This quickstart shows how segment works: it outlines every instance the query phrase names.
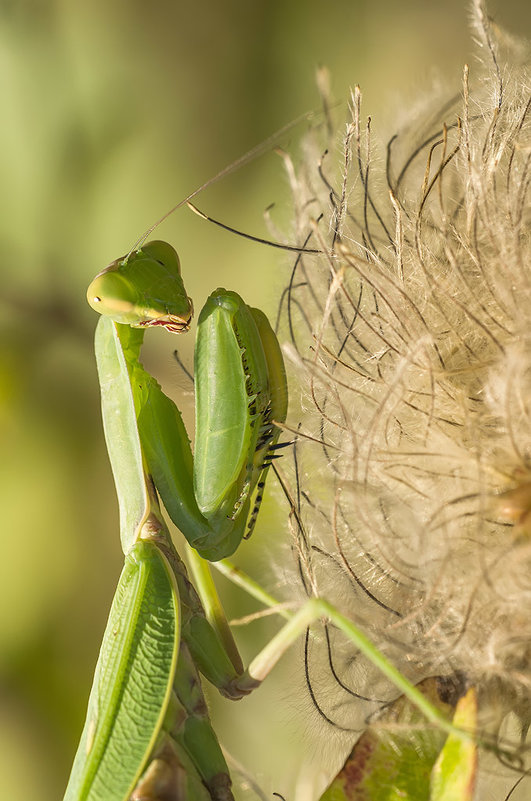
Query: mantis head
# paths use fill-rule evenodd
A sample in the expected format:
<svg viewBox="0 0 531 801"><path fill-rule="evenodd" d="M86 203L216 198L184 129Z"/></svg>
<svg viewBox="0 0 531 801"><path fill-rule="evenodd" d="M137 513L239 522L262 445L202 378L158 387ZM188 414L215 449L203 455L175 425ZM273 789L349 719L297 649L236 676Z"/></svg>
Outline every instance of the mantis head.
<svg viewBox="0 0 531 801"><path fill-rule="evenodd" d="M113 262L94 278L87 291L87 299L90 306L99 313L107 316L118 323L139 327L161 326L171 332L180 333L188 330L193 313L193 305L185 290L181 275L178 255L172 246L162 241L153 241L144 245L138 250Z"/></svg>

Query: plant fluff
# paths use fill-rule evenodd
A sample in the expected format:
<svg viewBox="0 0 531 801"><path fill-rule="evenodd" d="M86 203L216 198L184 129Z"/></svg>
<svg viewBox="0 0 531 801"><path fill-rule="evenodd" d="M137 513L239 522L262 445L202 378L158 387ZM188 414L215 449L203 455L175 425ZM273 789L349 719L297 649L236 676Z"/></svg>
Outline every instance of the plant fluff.
<svg viewBox="0 0 531 801"><path fill-rule="evenodd" d="M506 56L479 2L474 3L474 23L481 63L465 69L460 93L444 105L439 98L381 147L374 139L370 121L362 115L360 90L355 89L338 169L316 133L306 138L303 163L297 168L285 157L295 200L297 242L322 253L297 256L281 304L280 327L299 387L303 387L300 410L292 409L290 424L295 440L291 465L285 456L278 469L291 503L290 528L303 594L324 596L356 621L408 678L415 682L437 675L478 689L481 735L515 757L508 769L513 785L526 758L524 741L531 721L531 252L530 231L531 102L529 76L514 45ZM304 679L311 708L335 730L361 731L375 711L398 694L368 661L348 647L338 633L327 627L322 637L306 638Z"/></svg>

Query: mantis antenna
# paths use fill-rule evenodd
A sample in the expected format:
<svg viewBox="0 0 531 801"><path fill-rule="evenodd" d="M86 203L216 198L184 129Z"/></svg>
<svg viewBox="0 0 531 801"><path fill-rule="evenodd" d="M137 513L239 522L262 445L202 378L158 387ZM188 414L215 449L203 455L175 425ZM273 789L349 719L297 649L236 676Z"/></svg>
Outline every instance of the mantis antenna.
<svg viewBox="0 0 531 801"><path fill-rule="evenodd" d="M312 111L303 114L298 117L279 129L273 134L228 165L175 205L148 228L127 254L127 258L142 245L158 226L182 206L190 201L197 195L205 189L217 182L271 149L283 135L291 130L304 121L312 119L318 112Z"/></svg>
<svg viewBox="0 0 531 801"><path fill-rule="evenodd" d="M322 254L323 250L294 246L283 243L265 239L245 233L205 214L189 201L185 201L188 208L198 216L206 221L210 222L227 231L252 241L272 247L297 253L316 254Z"/></svg>

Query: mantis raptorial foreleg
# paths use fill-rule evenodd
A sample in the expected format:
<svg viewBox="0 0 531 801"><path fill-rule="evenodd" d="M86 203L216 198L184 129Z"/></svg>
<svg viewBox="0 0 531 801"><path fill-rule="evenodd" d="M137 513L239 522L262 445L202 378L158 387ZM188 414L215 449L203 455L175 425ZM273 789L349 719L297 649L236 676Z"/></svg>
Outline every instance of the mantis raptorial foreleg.
<svg viewBox="0 0 531 801"><path fill-rule="evenodd" d="M138 362L143 329L160 325L173 332L187 331L192 313L192 304L185 291L177 255L171 246L162 242L150 242L134 253L114 262L94 279L87 292L89 302L96 310L118 323L133 325L138 330L127 352L141 440L150 473L171 518L193 547L205 558L213 560L232 554L243 537L249 535L254 525L271 454L281 430L274 424L285 420L287 408L286 377L278 342L264 314L248 306L236 293L220 289L212 293L199 316L195 355L196 393L196 431L194 456L179 410Z"/></svg>

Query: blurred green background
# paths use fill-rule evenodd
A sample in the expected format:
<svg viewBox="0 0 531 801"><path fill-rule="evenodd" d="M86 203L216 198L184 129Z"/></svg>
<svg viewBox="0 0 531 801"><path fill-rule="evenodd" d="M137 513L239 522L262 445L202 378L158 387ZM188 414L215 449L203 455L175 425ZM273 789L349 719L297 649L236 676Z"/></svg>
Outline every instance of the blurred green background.
<svg viewBox="0 0 531 801"><path fill-rule="evenodd" d="M361 84L365 109L379 126L417 89L424 90L439 71L458 89L462 65L471 55L467 5L460 0L348 1L314 2L205 0L201 3L128 0L2 0L0 7L0 185L1 189L0 402L3 528L0 567L0 772L3 798L51 801L61 798L81 728L98 647L122 560L118 538L116 501L102 437L92 343L95 316L84 302L88 279L109 262L127 251L153 220L212 175L296 116L320 105L313 78L317 64L330 67L335 97L345 102L350 85ZM303 759L313 759L303 719L292 724L297 705L290 694L288 662L252 700L216 707L217 723L234 755L256 775L267 794L276 789L292 801L298 773L307 777L306 797L311 797L312 775ZM221 282L272 313L283 281L277 253L224 232L181 209L156 234L174 243L180 254L188 289L198 310L209 292ZM196 202L207 212L244 231L264 236L263 210L273 202L275 219L286 225L291 201L279 157L270 152L205 192ZM267 573L265 547L274 529L284 535L271 507L263 515L254 545L245 547L240 559L257 577ZM508 31L530 35L531 8L527 0L490 0L489 10ZM175 343L153 334L149 356L160 380L188 390L171 355ZM295 151L303 124L281 141ZM191 359L191 337L177 343L186 362ZM228 599L235 615L242 597Z"/></svg>

